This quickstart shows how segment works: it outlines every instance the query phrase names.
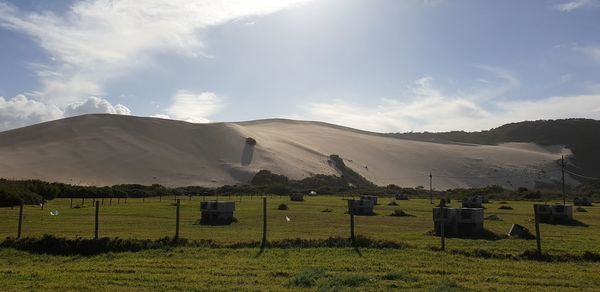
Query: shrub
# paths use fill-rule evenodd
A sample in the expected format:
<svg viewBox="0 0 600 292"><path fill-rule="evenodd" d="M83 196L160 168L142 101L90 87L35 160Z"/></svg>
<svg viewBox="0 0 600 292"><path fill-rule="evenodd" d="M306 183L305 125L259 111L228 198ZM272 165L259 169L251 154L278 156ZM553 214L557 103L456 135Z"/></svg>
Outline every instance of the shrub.
<svg viewBox="0 0 600 292"><path fill-rule="evenodd" d="M255 139L251 137L247 137L249 138L246 138L246 144L253 146L257 144L255 143L257 143Z"/></svg>
<svg viewBox="0 0 600 292"><path fill-rule="evenodd" d="M397 206L398 205L396 201L391 201L391 202L387 204L390 206Z"/></svg>
<svg viewBox="0 0 600 292"><path fill-rule="evenodd" d="M499 209L506 210L512 210L514 209L510 206L508 206L502 205L504 206L500 206Z"/></svg>
<svg viewBox="0 0 600 292"><path fill-rule="evenodd" d="M279 205L278 206L278 210L287 210L289 209L287 205L285 204L281 204Z"/></svg>

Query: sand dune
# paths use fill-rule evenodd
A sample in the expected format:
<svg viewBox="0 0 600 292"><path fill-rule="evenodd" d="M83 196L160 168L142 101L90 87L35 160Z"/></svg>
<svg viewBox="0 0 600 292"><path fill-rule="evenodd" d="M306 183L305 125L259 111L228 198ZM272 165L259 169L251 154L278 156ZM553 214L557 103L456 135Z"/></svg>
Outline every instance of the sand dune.
<svg viewBox="0 0 600 292"><path fill-rule="evenodd" d="M86 115L36 125L0 133L0 177L20 179L30 178L86 185L108 185L124 183L161 184L168 186L241 184L249 181L255 172L264 168L297 179L316 174L338 174L327 162L329 154L339 154L350 167L378 185L396 184L403 186L428 186L428 173L433 172L435 189L496 184L509 187L532 186L535 180L549 181L560 177L555 160L570 152L560 147L541 147L529 144L513 143L495 146L432 143L397 139L378 134L323 123L275 119L234 123L195 124L170 120L114 115ZM258 142L254 147L245 143L246 137L253 137Z"/></svg>

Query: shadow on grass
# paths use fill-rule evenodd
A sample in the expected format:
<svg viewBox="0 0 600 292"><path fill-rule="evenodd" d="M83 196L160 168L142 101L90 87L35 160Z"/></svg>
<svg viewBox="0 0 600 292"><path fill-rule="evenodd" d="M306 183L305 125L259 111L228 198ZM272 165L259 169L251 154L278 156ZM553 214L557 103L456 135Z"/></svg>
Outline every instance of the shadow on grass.
<svg viewBox="0 0 600 292"><path fill-rule="evenodd" d="M465 239L480 240L484 240L495 241L505 239L509 238L508 237L507 235L499 235L485 228L482 232L475 234L462 235L458 234L448 234L444 236L447 238ZM425 234L435 236L439 236L435 234L434 230L431 230Z"/></svg>
<svg viewBox="0 0 600 292"><path fill-rule="evenodd" d="M172 249L176 247L228 248L256 248L261 247L261 243L257 241L240 242L231 244L225 244L217 243L211 240L195 240L164 238L156 240L125 239L115 238L86 239L82 238L70 239L47 235L40 238L25 238L19 239L7 238L0 243L0 248L11 248L35 253L59 255L79 255L86 256L112 252L134 252L151 249ZM408 244L390 241L373 239L362 236L357 236L354 242L342 237L332 237L324 239L286 239L267 242L266 246L259 251L257 257L263 253L266 248L353 248L360 254L359 248L375 248L402 249L409 248Z"/></svg>
<svg viewBox="0 0 600 292"><path fill-rule="evenodd" d="M553 255L546 253L539 254L536 250L527 250L520 254L516 255L480 249L469 250L455 249L446 250L449 254L460 255L467 257L477 258L492 259L522 260L531 260L549 262L600 262L600 254L598 253L587 251L582 254L563 254ZM442 251L438 248L431 248L431 250L438 251Z"/></svg>

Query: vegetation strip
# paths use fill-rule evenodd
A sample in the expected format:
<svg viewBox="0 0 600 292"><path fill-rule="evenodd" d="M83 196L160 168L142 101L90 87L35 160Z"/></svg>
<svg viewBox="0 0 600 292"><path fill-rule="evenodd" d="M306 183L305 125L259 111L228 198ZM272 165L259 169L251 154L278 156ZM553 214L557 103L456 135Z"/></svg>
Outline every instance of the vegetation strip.
<svg viewBox="0 0 600 292"><path fill-rule="evenodd" d="M134 252L151 249L171 249L177 247L230 248L260 248L260 241L252 241L229 244L222 244L209 240L198 240L176 239L168 237L155 240L141 239L101 238L97 240L80 238L70 239L48 235L39 238L27 238L17 239L9 237L0 243L0 248L10 248L39 254L62 255L79 255L88 256L111 252ZM377 240L358 235L354 242L342 237L332 237L325 239L288 239L269 241L266 247L283 249L290 248L342 248L401 249L414 248L407 244L384 240ZM451 254L477 258L492 259L523 260L531 260L551 262L600 262L600 253L587 251L580 255L569 254L553 255L545 253L540 256L535 250L528 250L518 255L497 252L480 249L468 250L461 250L454 249L446 251ZM430 248L434 251L441 251L437 248Z"/></svg>
<svg viewBox="0 0 600 292"><path fill-rule="evenodd" d="M229 244L220 244L210 240L198 240L176 239L168 237L155 240L141 239L101 238L97 240L80 238L70 239L48 235L38 238L27 238L17 239L8 237L0 244L0 248L12 248L34 253L58 255L93 255L110 252L133 252L150 249L169 249L177 247L233 248L260 248L260 242L252 241ZM354 242L342 237L332 237L325 239L288 239L269 241L266 247L273 248L347 248L354 247L379 249L383 248L392 249L402 249L409 248L406 244L383 240L376 240L361 236L357 236Z"/></svg>

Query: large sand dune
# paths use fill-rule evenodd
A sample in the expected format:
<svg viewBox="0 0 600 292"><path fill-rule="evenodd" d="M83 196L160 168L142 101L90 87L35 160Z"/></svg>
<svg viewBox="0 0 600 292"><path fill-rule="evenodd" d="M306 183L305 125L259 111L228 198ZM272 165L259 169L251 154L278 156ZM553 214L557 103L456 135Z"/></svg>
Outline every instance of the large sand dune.
<svg viewBox="0 0 600 292"><path fill-rule="evenodd" d="M338 174L328 163L328 155L339 154L350 167L378 185L396 184L402 186L429 186L428 173L433 172L434 187L438 189L495 184L511 187L532 186L535 180L547 181L561 177L555 160L569 152L561 147L541 147L531 144L513 143L496 146L432 143L397 139L378 134L323 123L275 119L234 123L194 124L170 120L114 115L86 115L36 125L0 133L0 177L19 179L31 178L85 185L108 185L124 183L161 184L168 186L195 185L215 185L247 183L257 170L266 169L298 179L315 174ZM256 146L246 145L245 137L253 137L257 142Z"/></svg>

